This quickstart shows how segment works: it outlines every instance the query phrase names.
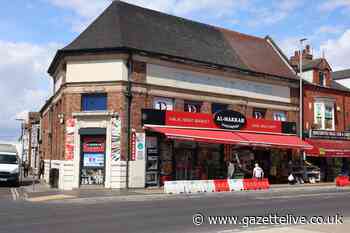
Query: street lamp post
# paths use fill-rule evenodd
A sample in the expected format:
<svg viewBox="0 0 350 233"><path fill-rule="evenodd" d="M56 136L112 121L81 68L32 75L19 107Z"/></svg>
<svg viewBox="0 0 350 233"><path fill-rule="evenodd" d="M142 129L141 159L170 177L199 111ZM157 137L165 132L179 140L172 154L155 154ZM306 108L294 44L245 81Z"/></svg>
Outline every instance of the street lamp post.
<svg viewBox="0 0 350 233"><path fill-rule="evenodd" d="M300 78L300 92L299 99L300 97L299 110L300 114L299 125L299 133L300 139L303 139L303 43L308 39L304 38L300 40L299 60L299 66L300 70L299 74Z"/></svg>
<svg viewBox="0 0 350 233"><path fill-rule="evenodd" d="M24 129L25 119L16 119L16 121L20 121L21 123L21 161L20 161L21 163L19 167L20 167L19 172L20 170L20 179L22 183L23 179L23 170L24 168L22 167L24 158Z"/></svg>
<svg viewBox="0 0 350 233"><path fill-rule="evenodd" d="M300 86L299 84L300 93L299 100L300 98L299 105L300 118L299 121L299 135L301 140L303 140L303 109L304 111L303 104L303 43L308 39L304 38L300 40L300 49L299 54L300 62L299 66L300 70L299 74ZM306 170L304 165L305 157L306 159L305 152L301 150L300 157L301 162L302 166L303 173L303 177L304 181L306 177Z"/></svg>

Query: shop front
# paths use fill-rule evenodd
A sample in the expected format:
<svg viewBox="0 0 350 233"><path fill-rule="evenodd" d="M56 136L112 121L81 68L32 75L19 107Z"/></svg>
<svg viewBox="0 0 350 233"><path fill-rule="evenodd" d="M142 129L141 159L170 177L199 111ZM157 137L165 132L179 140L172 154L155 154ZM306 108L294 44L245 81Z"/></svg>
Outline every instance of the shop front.
<svg viewBox="0 0 350 233"><path fill-rule="evenodd" d="M309 144L299 139L296 135L296 124L292 122L287 122L248 118L238 112L228 110L220 111L213 115L208 114L185 112L165 111L149 109L144 109L142 113L143 123L146 133L146 186L160 185L166 180L206 180L228 178L228 163L234 164L234 171L231 178L250 178L255 164L258 163L272 183L286 183L289 172L290 162L297 163L301 162L300 151L312 148Z"/></svg>
<svg viewBox="0 0 350 233"><path fill-rule="evenodd" d="M106 155L105 151L106 137L104 133L100 135L96 135L92 136L91 135L85 136L81 136L82 143L82 147L80 171L80 185L96 185L103 186L105 181L105 163Z"/></svg>
<svg viewBox="0 0 350 233"><path fill-rule="evenodd" d="M314 147L310 150L306 150L306 155L308 156L308 160L312 161L315 164L320 167L321 173L321 179L324 181L334 181L335 177L339 175L349 175L349 165L348 159L350 156L350 132L340 132L325 130L310 130L306 141Z"/></svg>

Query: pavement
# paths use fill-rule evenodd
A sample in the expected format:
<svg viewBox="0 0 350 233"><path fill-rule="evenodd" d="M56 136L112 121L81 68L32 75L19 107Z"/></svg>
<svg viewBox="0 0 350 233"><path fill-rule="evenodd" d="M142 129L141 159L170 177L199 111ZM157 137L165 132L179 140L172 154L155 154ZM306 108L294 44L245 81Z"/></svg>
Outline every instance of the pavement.
<svg viewBox="0 0 350 233"><path fill-rule="evenodd" d="M292 189L288 187L271 188L269 191L219 193L184 195L142 194L111 196L92 195L79 198L72 198L33 202L24 200L10 201L0 198L0 233L33 233L92 233L96 231L106 233L112 232L172 233L178 232L189 233L228 233L232 232L263 233L348 233L350 228L350 188L337 189L328 185L300 187L296 186ZM209 217L222 216L234 216L242 219L248 216L266 216L270 214L275 214L282 216L287 214L297 217L305 216L309 218L313 216L320 216L324 217L337 215L342 216L343 224L335 225L307 225L255 224L251 222L248 227L241 223L210 224ZM194 217L200 213L204 218L203 224L198 225L194 224ZM65 193L53 195L69 195Z"/></svg>
<svg viewBox="0 0 350 233"><path fill-rule="evenodd" d="M96 199L101 198L112 198L136 196L152 196L165 197L170 198L179 195L172 195L164 194L163 188L157 188L135 189L123 190L101 189L76 189L69 191L64 191L56 189L50 188L49 185L42 182L33 182L28 180L27 183L30 185L23 186L18 190L19 194L19 199L35 202L50 201L66 199L94 198ZM291 185L286 184L284 185L271 185L269 192L290 191L315 190L333 190L350 189L350 187L340 188L335 187L335 183L319 183L315 184ZM202 194L191 194L194 195L204 195ZM179 194L183 196L188 194ZM247 191L250 192L257 192L255 191ZM258 192L265 192L264 190Z"/></svg>

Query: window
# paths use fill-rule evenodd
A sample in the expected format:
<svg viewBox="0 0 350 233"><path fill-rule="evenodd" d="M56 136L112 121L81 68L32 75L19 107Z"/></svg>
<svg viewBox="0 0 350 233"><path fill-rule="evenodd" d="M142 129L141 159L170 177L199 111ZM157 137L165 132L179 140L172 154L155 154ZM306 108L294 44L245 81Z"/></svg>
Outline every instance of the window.
<svg viewBox="0 0 350 233"><path fill-rule="evenodd" d="M273 119L276 121L284 121L288 120L286 118L286 113L284 112L274 112L273 115Z"/></svg>
<svg viewBox="0 0 350 233"><path fill-rule="evenodd" d="M325 80L326 82L325 75L323 72L319 72L319 85L322 86L326 86L326 83Z"/></svg>
<svg viewBox="0 0 350 233"><path fill-rule="evenodd" d="M159 97L155 97L153 101L153 105L154 109L161 110L165 110L172 111L174 108L174 100L170 98Z"/></svg>
<svg viewBox="0 0 350 233"><path fill-rule="evenodd" d="M253 111L253 118L258 119L264 119L266 114L266 109L258 108L254 108Z"/></svg>
<svg viewBox="0 0 350 233"><path fill-rule="evenodd" d="M107 95L105 94L85 94L83 95L82 96L82 111L103 111L107 110Z"/></svg>
<svg viewBox="0 0 350 233"><path fill-rule="evenodd" d="M228 105L227 104L213 103L212 106L212 112L213 114L220 111L226 110L228 109Z"/></svg>
<svg viewBox="0 0 350 233"><path fill-rule="evenodd" d="M184 111L186 112L190 112L199 113L201 110L201 103L199 102L185 101L184 106Z"/></svg>
<svg viewBox="0 0 350 233"><path fill-rule="evenodd" d="M334 130L335 128L334 106L334 102L315 102L314 107L314 124L315 122L317 128L319 129L326 130Z"/></svg>

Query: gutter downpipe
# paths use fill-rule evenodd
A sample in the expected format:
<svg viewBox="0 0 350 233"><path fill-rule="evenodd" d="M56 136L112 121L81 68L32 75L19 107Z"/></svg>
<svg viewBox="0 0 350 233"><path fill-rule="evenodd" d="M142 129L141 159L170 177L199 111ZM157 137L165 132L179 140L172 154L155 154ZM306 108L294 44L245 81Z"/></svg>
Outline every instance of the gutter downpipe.
<svg viewBox="0 0 350 233"><path fill-rule="evenodd" d="M127 63L128 72L127 81L127 86L125 94L125 96L127 99L127 118L126 116L127 122L126 121L127 127L127 147L126 166L126 189L129 189L129 165L131 149L131 141L130 143L131 137L131 114L132 94L132 86L131 77L133 69L133 63L132 52L130 52L129 55Z"/></svg>

